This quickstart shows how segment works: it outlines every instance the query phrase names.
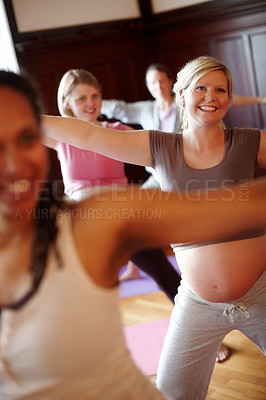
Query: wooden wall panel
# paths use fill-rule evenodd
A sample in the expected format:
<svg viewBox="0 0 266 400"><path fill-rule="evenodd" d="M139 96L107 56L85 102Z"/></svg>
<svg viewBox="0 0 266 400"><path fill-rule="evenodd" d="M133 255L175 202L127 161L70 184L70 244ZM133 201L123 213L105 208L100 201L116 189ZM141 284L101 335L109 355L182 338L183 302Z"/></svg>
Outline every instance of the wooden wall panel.
<svg viewBox="0 0 266 400"><path fill-rule="evenodd" d="M97 76L99 80L103 85L103 93L106 98L117 96L120 98L124 98L129 101L135 101L141 98L149 96L144 84L145 72L147 67L153 59L149 51L149 47L146 42L145 35L139 34L133 35L131 32L125 35L95 38L90 37L66 41L62 40L42 43L31 43L19 44L17 47L20 63L24 67L34 76L40 87L48 112L55 113L57 109L55 93L59 82L65 71L72 68L83 68L88 69Z"/></svg>
<svg viewBox="0 0 266 400"><path fill-rule="evenodd" d="M242 39L241 33L239 36L235 36L231 38L212 40L211 45L211 53L216 57L225 63L232 73L234 89L234 93L244 95L248 95L255 92L252 86L252 80L249 79L250 75L245 59L244 54L245 54L243 37ZM255 108L250 106L244 108L245 110L243 113L243 107L234 107L229 110L228 115L225 120L227 125L245 127L250 125L255 126L259 123Z"/></svg>
<svg viewBox="0 0 266 400"><path fill-rule="evenodd" d="M262 49L266 44L266 28L262 28L262 32L258 33L256 28L254 32L241 33L237 36L222 38L216 40L212 40L210 44L211 53L216 57L223 61L228 67L232 73L234 86L234 93L245 95L266 95L266 91L265 80L263 72L263 66L266 62L266 53ZM232 107L229 111L226 119L226 123L231 126L239 126L243 127L252 126L260 128L265 127L265 106L247 106L243 107Z"/></svg>
<svg viewBox="0 0 266 400"><path fill-rule="evenodd" d="M254 71L256 92L261 96L266 96L266 31L256 34L252 35L250 42L252 51L252 57L254 65ZM260 127L266 130L266 106L259 105L259 111Z"/></svg>

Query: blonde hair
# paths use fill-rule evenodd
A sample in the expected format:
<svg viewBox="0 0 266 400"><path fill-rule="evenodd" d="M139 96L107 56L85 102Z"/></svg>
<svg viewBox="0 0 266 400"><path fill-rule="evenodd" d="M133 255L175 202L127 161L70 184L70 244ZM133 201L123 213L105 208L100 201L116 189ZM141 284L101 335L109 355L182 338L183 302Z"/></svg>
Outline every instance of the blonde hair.
<svg viewBox="0 0 266 400"><path fill-rule="evenodd" d="M232 99L233 87L232 77L231 73L227 67L222 63L218 60L210 56L202 56L188 62L177 74L177 78L175 83L173 87L173 92L175 93L177 105L182 109L183 113L182 129L186 129L188 127L188 123L187 119L186 114L182 100L182 92L187 89L193 90L198 80L207 73L213 71L219 70L223 71L227 79L228 87L227 94L228 92L229 103Z"/></svg>
<svg viewBox="0 0 266 400"><path fill-rule="evenodd" d="M102 92L101 87L96 77L90 72L83 69L71 69L64 74L59 84L57 95L57 99L58 107L61 116L68 117L74 117L73 113L69 107L67 107L69 99L73 91L78 84L87 84L96 88L99 92L102 97Z"/></svg>

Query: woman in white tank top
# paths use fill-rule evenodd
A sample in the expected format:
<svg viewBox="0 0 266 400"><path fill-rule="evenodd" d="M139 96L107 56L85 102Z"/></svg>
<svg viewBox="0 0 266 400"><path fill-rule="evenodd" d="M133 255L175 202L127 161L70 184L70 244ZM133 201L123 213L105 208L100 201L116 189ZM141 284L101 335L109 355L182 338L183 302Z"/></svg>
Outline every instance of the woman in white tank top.
<svg viewBox="0 0 266 400"><path fill-rule="evenodd" d="M111 193L101 201L92 197L70 208L56 197L53 185L47 180L47 152L42 143L39 109L33 90L25 79L10 72L0 71L0 271L0 356L0 400L60 400L64 399L95 400L161 400L166 399L132 362L124 341L118 305L118 271L129 254L143 246L160 245L171 241L206 240L242 230L266 224L266 216L262 218L266 188L266 181L252 187L250 202L239 202L239 188L234 188L235 202L220 201L222 196L228 196L225 191L209 195L215 201L208 204L203 198L195 205L190 200L180 201L179 195L153 194L133 188L117 192L114 200ZM205 232L200 229L203 222L206 226Z"/></svg>

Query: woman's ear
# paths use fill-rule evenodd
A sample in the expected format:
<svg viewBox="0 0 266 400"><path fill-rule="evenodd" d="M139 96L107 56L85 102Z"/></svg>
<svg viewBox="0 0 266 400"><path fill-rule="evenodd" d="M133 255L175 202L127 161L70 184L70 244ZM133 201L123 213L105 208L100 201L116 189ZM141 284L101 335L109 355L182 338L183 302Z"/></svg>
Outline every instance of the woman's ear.
<svg viewBox="0 0 266 400"><path fill-rule="evenodd" d="M183 90L180 90L179 93L180 103L182 107L185 107L185 98L184 97Z"/></svg>
<svg viewBox="0 0 266 400"><path fill-rule="evenodd" d="M67 116L71 117L75 117L75 116L70 105L68 104L70 103L66 103L65 107L64 108L67 115Z"/></svg>

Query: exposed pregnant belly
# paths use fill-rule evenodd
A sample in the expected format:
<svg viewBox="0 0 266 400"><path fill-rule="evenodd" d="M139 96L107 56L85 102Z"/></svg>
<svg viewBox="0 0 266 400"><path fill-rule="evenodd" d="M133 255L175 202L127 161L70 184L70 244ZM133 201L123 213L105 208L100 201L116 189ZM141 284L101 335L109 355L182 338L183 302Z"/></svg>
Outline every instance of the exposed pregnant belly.
<svg viewBox="0 0 266 400"><path fill-rule="evenodd" d="M202 298L208 301L215 302L223 302L232 301L238 299L246 294L266 268L266 235L260 237L236 241L219 243L180 251L176 253L177 261L183 277L190 289Z"/></svg>

